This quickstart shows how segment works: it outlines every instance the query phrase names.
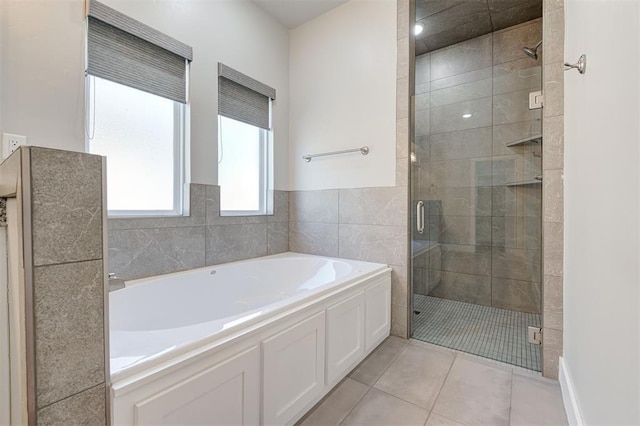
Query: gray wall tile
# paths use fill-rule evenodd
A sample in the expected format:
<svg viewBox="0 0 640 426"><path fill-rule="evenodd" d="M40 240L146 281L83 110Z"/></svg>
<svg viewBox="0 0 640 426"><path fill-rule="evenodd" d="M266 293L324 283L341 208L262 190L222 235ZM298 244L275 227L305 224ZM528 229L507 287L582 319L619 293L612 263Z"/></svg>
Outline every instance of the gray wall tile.
<svg viewBox="0 0 640 426"><path fill-rule="evenodd" d="M391 334L399 337L406 338L408 337L407 320L407 306L391 305L391 306Z"/></svg>
<svg viewBox="0 0 640 426"><path fill-rule="evenodd" d="M106 408L105 404L106 394L104 383L91 389L86 390L82 392L38 410L37 415L37 424L40 426L97 426L106 425Z"/></svg>
<svg viewBox="0 0 640 426"><path fill-rule="evenodd" d="M115 273L120 277L128 280L185 270L205 266L205 226L194 227L122 230L113 230L109 232L109 272Z"/></svg>
<svg viewBox="0 0 640 426"><path fill-rule="evenodd" d="M431 74L432 80L437 80L475 70L491 67L492 63L491 50L492 52L492 34L480 37L448 47L431 53Z"/></svg>
<svg viewBox="0 0 640 426"><path fill-rule="evenodd" d="M562 356L563 350L563 331L552 329L544 327L543 330L543 336L544 342L542 346L543 358L543 376L549 378L556 380L558 379L559 361L559 357Z"/></svg>
<svg viewBox="0 0 640 426"><path fill-rule="evenodd" d="M493 124L498 125L525 121L532 122L540 118L541 114L541 110L529 110L529 93L533 90L527 89L523 90L499 94L493 96Z"/></svg>
<svg viewBox="0 0 640 426"><path fill-rule="evenodd" d="M483 127L481 128L432 135L430 138L430 161L474 158L481 157L488 157L492 155L492 127Z"/></svg>
<svg viewBox="0 0 640 426"><path fill-rule="evenodd" d="M500 64L506 62L522 59L523 55L521 48L524 46L534 47L542 38L541 18L526 23L495 32L493 40L493 64ZM541 62L541 55L539 55L538 64ZM531 63L535 63L531 58Z"/></svg>
<svg viewBox="0 0 640 426"><path fill-rule="evenodd" d="M564 116L555 116L551 117L545 118L543 160L543 166L545 170L558 169L563 169L564 163Z"/></svg>
<svg viewBox="0 0 640 426"><path fill-rule="evenodd" d="M559 330L563 330L563 278L546 275L544 277L544 300L543 323L544 327Z"/></svg>
<svg viewBox="0 0 640 426"><path fill-rule="evenodd" d="M519 217L505 216L503 217L492 217L492 231L491 242L493 247L497 247L542 250L542 225L540 217Z"/></svg>
<svg viewBox="0 0 640 426"><path fill-rule="evenodd" d="M102 259L102 157L88 154L31 147L31 176L33 247L33 260L35 266L98 259Z"/></svg>
<svg viewBox="0 0 640 426"><path fill-rule="evenodd" d="M564 62L564 42L565 38L564 17L564 7L560 7L553 10L547 10L544 15L545 39L543 59L545 63Z"/></svg>
<svg viewBox="0 0 640 426"><path fill-rule="evenodd" d="M544 222L562 222L564 214L563 205L563 193L564 189L563 182L563 170L545 170L543 182L544 199L543 206Z"/></svg>
<svg viewBox="0 0 640 426"><path fill-rule="evenodd" d="M545 117L549 117L563 115L564 107L564 69L563 62L556 62L544 65L544 90L545 96L543 112Z"/></svg>
<svg viewBox="0 0 640 426"><path fill-rule="evenodd" d="M491 126L492 122L492 97L488 97L431 108L431 132L434 134ZM464 114L472 114L467 118L463 117Z"/></svg>
<svg viewBox="0 0 640 426"><path fill-rule="evenodd" d="M521 281L497 278L493 278L491 283L492 293L492 306L510 310L540 314L541 312L541 282Z"/></svg>
<svg viewBox="0 0 640 426"><path fill-rule="evenodd" d="M295 222L330 223L338 223L339 190L321 190L317 191L295 191L290 193L289 222Z"/></svg>
<svg viewBox="0 0 640 426"><path fill-rule="evenodd" d="M338 231L339 225L332 223L307 223L289 222L289 246L291 251L295 252L319 255L335 257L339 256L338 249Z"/></svg>
<svg viewBox="0 0 640 426"><path fill-rule="evenodd" d="M491 247L485 246L462 245L442 244L442 271L455 272L473 275L491 276Z"/></svg>
<svg viewBox="0 0 640 426"><path fill-rule="evenodd" d="M433 216L429 218L441 224L441 230L439 233L437 229L431 229L430 236L430 240L447 244L476 245L486 246L491 245L491 235L492 223L490 217L480 216L454 216L448 215L446 216Z"/></svg>
<svg viewBox="0 0 640 426"><path fill-rule="evenodd" d="M517 91L526 90L530 92L534 91L538 91L542 89L542 71L540 66L530 66L535 63L529 57L523 59L505 63L494 67L493 71L494 75L493 80L493 94L502 94Z"/></svg>
<svg viewBox="0 0 640 426"><path fill-rule="evenodd" d="M339 190L339 223L344 224L398 225L399 226L405 224L407 219L407 204L406 189L399 187L377 187L369 188L343 189Z"/></svg>
<svg viewBox="0 0 640 426"><path fill-rule="evenodd" d="M491 96L492 92L492 78L488 78L483 80L475 81L437 90L430 91L430 107L437 107Z"/></svg>
<svg viewBox="0 0 640 426"><path fill-rule="evenodd" d="M525 281L541 282L541 254L540 250L529 250L493 247L492 252L492 273L493 277Z"/></svg>
<svg viewBox="0 0 640 426"><path fill-rule="evenodd" d="M347 224L339 224L339 257L358 260L391 264L405 266L407 262L407 239L404 226L355 225Z"/></svg>
<svg viewBox="0 0 640 426"><path fill-rule="evenodd" d="M475 81L491 78L492 74L492 69L490 65L489 67L454 75L447 77L431 81L431 90L438 90Z"/></svg>
<svg viewBox="0 0 640 426"><path fill-rule="evenodd" d="M105 286L101 260L34 267L34 311L36 356L37 404L39 408L43 407L105 382L104 298Z"/></svg>
<svg viewBox="0 0 640 426"><path fill-rule="evenodd" d="M431 198L437 200L441 200L441 211L442 215L465 216L491 216L492 212L492 187L486 187L438 188L436 187L430 191ZM432 211L431 214L437 214L438 212Z"/></svg>
<svg viewBox="0 0 640 426"><path fill-rule="evenodd" d="M206 227L206 265L213 265L248 259L267 255L267 224L239 224L235 225L215 225Z"/></svg>
<svg viewBox="0 0 640 426"><path fill-rule="evenodd" d="M402 306L407 306L408 299L407 294L408 289L407 286L407 266L402 266L390 265L392 269L391 278L391 303L395 305Z"/></svg>
<svg viewBox="0 0 640 426"><path fill-rule="evenodd" d="M541 120L537 117L536 120L528 121L524 121L493 126L493 155L505 155L517 153L522 153L532 149L532 145L509 147L505 146L509 143L522 140L529 137L538 136L542 134L541 125ZM539 149L539 146L535 148Z"/></svg>
<svg viewBox="0 0 640 426"><path fill-rule="evenodd" d="M487 306L491 306L491 278L487 276L482 276L443 271L442 270L439 284L434 287L429 289L429 295L442 298L483 305Z"/></svg>
<svg viewBox="0 0 640 426"><path fill-rule="evenodd" d="M289 221L289 191L284 191L277 190L273 191L274 199L274 214L267 216L267 222L278 222L280 223Z"/></svg>
<svg viewBox="0 0 640 426"><path fill-rule="evenodd" d="M274 222L267 224L267 251L268 255L281 253L289 251L289 222Z"/></svg>
<svg viewBox="0 0 640 426"><path fill-rule="evenodd" d="M428 176L431 187L444 188L463 188L489 186L493 185L492 178L492 164L493 162L491 157L478 158L457 160L434 161L429 164Z"/></svg>

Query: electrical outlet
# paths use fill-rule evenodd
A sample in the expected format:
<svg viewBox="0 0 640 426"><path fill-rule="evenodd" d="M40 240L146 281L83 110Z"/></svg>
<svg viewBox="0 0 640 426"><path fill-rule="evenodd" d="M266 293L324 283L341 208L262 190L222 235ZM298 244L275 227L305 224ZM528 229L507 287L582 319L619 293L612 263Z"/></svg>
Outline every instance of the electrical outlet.
<svg viewBox="0 0 640 426"><path fill-rule="evenodd" d="M27 136L5 133L3 133L2 138L2 155L3 159L7 158L7 157L21 146L27 145Z"/></svg>

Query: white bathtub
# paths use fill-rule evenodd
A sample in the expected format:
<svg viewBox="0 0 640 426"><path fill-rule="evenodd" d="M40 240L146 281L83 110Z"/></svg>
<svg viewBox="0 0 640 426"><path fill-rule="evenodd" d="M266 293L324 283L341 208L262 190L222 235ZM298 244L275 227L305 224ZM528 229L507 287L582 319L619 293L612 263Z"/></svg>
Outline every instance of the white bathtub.
<svg viewBox="0 0 640 426"><path fill-rule="evenodd" d="M288 424L296 421L390 333L390 270L387 265L290 253L128 282L126 288L110 293L110 361L113 399L112 410L114 424L173 424L203 421L209 425L214 417L221 424ZM230 377L242 377L242 386L235 388ZM289 370L297 373L283 380ZM210 375L224 377L218 381ZM209 378L198 380L203 374Z"/></svg>

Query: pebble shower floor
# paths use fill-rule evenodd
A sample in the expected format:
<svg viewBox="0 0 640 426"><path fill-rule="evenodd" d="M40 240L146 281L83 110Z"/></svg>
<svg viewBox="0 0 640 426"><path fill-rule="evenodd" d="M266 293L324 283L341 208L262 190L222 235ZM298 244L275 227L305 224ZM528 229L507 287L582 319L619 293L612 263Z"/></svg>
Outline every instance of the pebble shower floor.
<svg viewBox="0 0 640 426"><path fill-rule="evenodd" d="M419 340L457 350L503 362L536 371L541 371L541 346L528 343L527 334L527 326L541 327L540 315L513 311L456 301L414 294L413 299L413 338Z"/></svg>

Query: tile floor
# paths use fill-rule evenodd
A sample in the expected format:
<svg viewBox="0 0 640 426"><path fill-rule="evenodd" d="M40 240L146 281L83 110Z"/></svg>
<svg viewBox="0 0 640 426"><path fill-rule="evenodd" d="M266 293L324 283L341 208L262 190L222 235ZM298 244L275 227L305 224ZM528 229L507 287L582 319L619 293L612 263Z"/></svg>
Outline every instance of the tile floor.
<svg viewBox="0 0 640 426"><path fill-rule="evenodd" d="M514 311L421 295L414 294L413 309L421 314L413 314L413 338L427 342L537 371L541 371L541 346L528 343L527 326L541 327L540 315Z"/></svg>
<svg viewBox="0 0 640 426"><path fill-rule="evenodd" d="M391 337L384 342L303 419L298 423L305 426L322 425L425 425L429 426L486 425L496 426L509 425L567 425L558 382L548 380L526 370L419 342Z"/></svg>

